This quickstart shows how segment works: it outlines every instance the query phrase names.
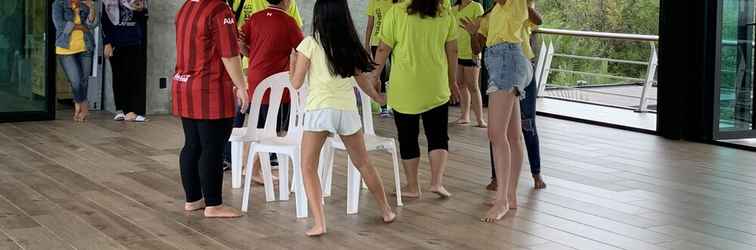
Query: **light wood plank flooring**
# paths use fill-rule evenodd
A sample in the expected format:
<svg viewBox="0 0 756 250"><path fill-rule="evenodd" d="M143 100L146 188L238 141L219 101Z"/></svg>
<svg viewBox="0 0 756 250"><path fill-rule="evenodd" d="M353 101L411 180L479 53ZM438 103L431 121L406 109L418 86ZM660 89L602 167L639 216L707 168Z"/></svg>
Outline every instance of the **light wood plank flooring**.
<svg viewBox="0 0 756 250"><path fill-rule="evenodd" d="M525 165L519 190L520 208L496 224L483 224L477 220L487 209L482 203L491 194L484 190L490 175L486 130L469 127L451 126L451 147L445 183L455 197L445 201L428 194L421 200L409 200L398 210L399 220L391 225L381 224L372 197L364 189L358 215L346 215L346 172L344 155L339 153L335 170L333 196L325 200L330 234L319 238L306 238L303 233L310 221L295 219L294 201L265 203L261 186L255 187L250 211L244 218L231 220L204 219L197 213L182 213L183 196L177 165L182 138L179 122L170 116L154 116L150 122L142 124L112 122L109 114L95 113L90 123L78 124L65 120L0 125L0 249L645 249L756 249L756 153L708 145L668 140L649 135L539 117L543 159L543 172L549 188L535 191ZM389 190L393 183L389 154L376 153L371 156ZM241 190L231 190L227 174L225 200L237 208L241 201ZM394 136L393 121L377 118L376 125L379 135ZM429 182L428 162L423 155L421 178L423 186Z"/></svg>

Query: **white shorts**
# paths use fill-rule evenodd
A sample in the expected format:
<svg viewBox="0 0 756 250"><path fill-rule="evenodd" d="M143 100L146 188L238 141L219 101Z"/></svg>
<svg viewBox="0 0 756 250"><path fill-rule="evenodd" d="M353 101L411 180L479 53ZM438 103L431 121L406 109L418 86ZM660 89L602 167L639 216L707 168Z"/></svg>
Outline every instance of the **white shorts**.
<svg viewBox="0 0 756 250"><path fill-rule="evenodd" d="M354 111L346 111L331 109L323 109L319 110L306 111L304 118L304 131L315 132L328 132L331 134L343 135L345 136L354 135L362 129L361 118L358 112Z"/></svg>

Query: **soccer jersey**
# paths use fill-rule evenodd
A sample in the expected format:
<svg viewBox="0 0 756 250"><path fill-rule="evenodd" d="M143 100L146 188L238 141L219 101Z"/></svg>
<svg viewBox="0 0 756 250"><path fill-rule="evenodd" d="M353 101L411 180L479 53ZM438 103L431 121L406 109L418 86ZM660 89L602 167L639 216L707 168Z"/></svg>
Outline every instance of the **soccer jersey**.
<svg viewBox="0 0 756 250"><path fill-rule="evenodd" d="M219 0L187 0L179 11L176 20L176 41L177 57L175 73L172 83L173 111L174 115L184 118L208 120L231 118L235 116L235 96L233 92L233 83L225 68L221 59L234 57L239 55L239 47L237 43L237 28L234 15L227 4Z"/></svg>

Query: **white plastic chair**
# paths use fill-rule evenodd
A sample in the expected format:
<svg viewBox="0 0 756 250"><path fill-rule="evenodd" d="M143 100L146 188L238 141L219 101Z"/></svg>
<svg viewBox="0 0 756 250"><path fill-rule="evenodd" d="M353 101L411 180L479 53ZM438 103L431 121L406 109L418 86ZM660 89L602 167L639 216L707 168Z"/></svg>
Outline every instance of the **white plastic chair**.
<svg viewBox="0 0 756 250"><path fill-rule="evenodd" d="M375 151L385 151L391 154L393 162L394 168L395 188L397 196L397 206L403 206L401 194L401 188L399 167L398 150L394 139L377 136L374 131L371 102L370 97L358 87L359 90L362 112L363 131L365 136L365 143L368 152ZM333 171L333 165L335 150L347 150L344 144L339 137L329 137L322 150L319 165L320 174L322 182L321 183L324 196L327 197L331 195L331 191ZM360 173L353 164L350 158L348 158L347 191L347 214L354 214L358 213L359 208L359 197L362 184Z"/></svg>
<svg viewBox="0 0 756 250"><path fill-rule="evenodd" d="M288 171L290 158L293 164L293 176L292 181L296 199L297 218L307 217L307 200L302 181L300 158L300 147L303 130L302 125L303 105L299 103L303 98L297 90L290 84L288 71L270 77L264 81L266 88L270 88L270 102L265 127L256 143L251 145L247 163L247 172L244 184L244 191L242 205L242 211L247 212L251 190L251 180L253 159L256 154L266 153L264 155L275 152L279 158L279 190L280 200L288 200L290 192ZM283 137L279 137L276 130L277 117L280 110L280 103L285 89L288 89L291 96L289 125L287 134ZM260 157L265 186L266 198L274 197L271 166L268 157Z"/></svg>

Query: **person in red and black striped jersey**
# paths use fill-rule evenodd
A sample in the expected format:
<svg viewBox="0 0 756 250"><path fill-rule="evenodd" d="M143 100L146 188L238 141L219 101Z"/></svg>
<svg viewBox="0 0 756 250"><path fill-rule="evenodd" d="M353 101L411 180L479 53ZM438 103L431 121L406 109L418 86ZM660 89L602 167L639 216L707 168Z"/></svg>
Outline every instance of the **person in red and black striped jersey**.
<svg viewBox="0 0 756 250"><path fill-rule="evenodd" d="M241 216L239 211L222 205L222 187L223 177L222 162L224 146L230 135L236 107L235 96L238 100L242 110L246 110L249 103L247 88L242 75L235 19L230 7L222 0L187 0L176 17L176 45L177 53L176 72L173 78L172 91L174 115L181 117L185 138L185 144L180 155L180 163L182 182L186 196L185 210L192 211L204 209L204 216L228 218Z"/></svg>

